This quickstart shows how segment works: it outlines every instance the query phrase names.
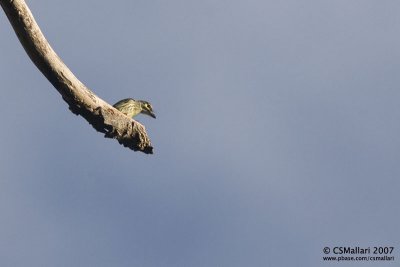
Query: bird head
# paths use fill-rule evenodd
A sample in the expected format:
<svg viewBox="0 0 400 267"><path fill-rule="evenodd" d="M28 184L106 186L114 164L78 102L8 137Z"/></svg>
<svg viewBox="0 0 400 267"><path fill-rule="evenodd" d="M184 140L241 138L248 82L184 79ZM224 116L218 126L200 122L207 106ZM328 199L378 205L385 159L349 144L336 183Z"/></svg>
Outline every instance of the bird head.
<svg viewBox="0 0 400 267"><path fill-rule="evenodd" d="M156 115L155 115L152 107L150 103L146 101L140 100L137 101L140 102L141 108L141 113L144 114L145 114L154 118L156 118Z"/></svg>

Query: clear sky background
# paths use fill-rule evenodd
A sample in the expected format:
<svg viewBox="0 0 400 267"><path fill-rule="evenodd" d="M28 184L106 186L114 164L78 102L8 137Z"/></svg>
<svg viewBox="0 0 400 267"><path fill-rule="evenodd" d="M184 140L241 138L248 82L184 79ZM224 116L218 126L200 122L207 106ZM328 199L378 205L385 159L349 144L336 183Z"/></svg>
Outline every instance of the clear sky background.
<svg viewBox="0 0 400 267"><path fill-rule="evenodd" d="M97 266L191 267L238 266L339 266L321 261L324 246L394 246L395 262L341 262L340 266L397 266L400 262L400 163L400 1L361 0L288 0L284 1L252 0L90 1L37 0L28 2L35 17L53 48L82 82L110 104L127 97L149 100L153 105L158 119L143 116L137 117L146 127L155 148L154 156L131 151L98 133L82 118L72 114L58 93L29 60L4 14L0 11L0 113L2 117L0 139L0 266Z"/></svg>

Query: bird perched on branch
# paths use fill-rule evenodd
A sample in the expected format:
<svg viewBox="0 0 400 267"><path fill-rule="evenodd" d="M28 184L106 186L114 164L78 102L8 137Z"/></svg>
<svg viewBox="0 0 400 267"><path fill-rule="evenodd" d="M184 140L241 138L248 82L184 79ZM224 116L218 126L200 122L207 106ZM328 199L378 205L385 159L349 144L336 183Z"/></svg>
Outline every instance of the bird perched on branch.
<svg viewBox="0 0 400 267"><path fill-rule="evenodd" d="M132 118L140 113L145 114L154 118L156 118L155 113L154 115L153 109L150 103L146 101L140 100L136 100L131 98L127 98L119 101L112 106L117 109L129 117L133 117Z"/></svg>

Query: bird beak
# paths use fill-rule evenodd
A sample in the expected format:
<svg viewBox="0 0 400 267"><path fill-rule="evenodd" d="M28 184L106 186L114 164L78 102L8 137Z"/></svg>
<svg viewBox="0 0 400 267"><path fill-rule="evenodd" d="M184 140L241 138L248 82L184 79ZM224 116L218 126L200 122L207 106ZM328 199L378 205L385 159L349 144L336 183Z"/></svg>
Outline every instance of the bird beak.
<svg viewBox="0 0 400 267"><path fill-rule="evenodd" d="M142 113L143 113L152 117L152 118L156 118L156 114L155 116L154 112L146 110L143 110Z"/></svg>

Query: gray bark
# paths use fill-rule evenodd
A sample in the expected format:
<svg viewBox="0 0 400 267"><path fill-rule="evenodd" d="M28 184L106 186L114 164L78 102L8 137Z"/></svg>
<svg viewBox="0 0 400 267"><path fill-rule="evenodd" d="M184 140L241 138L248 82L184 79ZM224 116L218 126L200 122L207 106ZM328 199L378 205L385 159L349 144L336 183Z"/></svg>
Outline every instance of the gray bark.
<svg viewBox="0 0 400 267"><path fill-rule="evenodd" d="M71 111L75 114L83 117L98 131L105 134L105 137L117 139L119 143L135 151L141 151L148 154L152 154L153 148L144 126L136 121L126 116L114 108L109 104L97 96L75 77L74 75L53 50L45 38L24 0L0 0L0 4L7 16L13 28L25 50L31 59L38 68L57 90L68 104Z"/></svg>

